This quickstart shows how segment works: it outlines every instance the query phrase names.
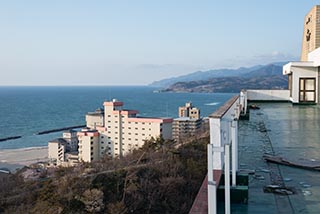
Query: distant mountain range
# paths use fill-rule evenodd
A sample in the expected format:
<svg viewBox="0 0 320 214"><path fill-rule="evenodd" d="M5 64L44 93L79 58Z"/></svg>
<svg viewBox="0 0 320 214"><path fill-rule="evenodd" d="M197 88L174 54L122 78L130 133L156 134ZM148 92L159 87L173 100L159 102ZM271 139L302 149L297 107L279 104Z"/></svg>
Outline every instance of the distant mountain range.
<svg viewBox="0 0 320 214"><path fill-rule="evenodd" d="M247 68L229 69L223 69L204 71L205 72L199 71L183 76L165 79L153 82L150 86L165 88L161 91L172 92L238 92L242 89L283 89L287 88L288 80L287 82L287 77L282 75L282 66L287 62L279 62L266 65L259 65Z"/></svg>

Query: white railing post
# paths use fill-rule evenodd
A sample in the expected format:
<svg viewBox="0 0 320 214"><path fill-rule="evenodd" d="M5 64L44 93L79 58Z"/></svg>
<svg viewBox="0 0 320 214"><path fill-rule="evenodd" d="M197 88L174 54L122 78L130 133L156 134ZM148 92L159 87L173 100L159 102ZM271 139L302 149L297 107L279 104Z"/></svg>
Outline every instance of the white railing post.
<svg viewBox="0 0 320 214"><path fill-rule="evenodd" d="M216 184L214 180L213 179L213 144L209 144L207 145L208 153L208 158L207 156L208 164L208 213L211 214L216 214L217 210L216 189Z"/></svg>
<svg viewBox="0 0 320 214"><path fill-rule="evenodd" d="M212 144L208 144L207 149L208 147L208 213L211 214L216 214L217 212L217 185L216 187L217 182L214 180L214 176L213 171L214 173L213 158L213 154L219 154L219 155L224 152L224 147L214 147L214 145Z"/></svg>
<svg viewBox="0 0 320 214"><path fill-rule="evenodd" d="M236 174L238 170L238 122L239 121L236 120L232 121L231 129L232 145L231 144L232 152L232 186L236 186Z"/></svg>
<svg viewBox="0 0 320 214"><path fill-rule="evenodd" d="M230 214L230 179L230 146L229 144L225 144L224 164L225 180L225 212L226 214Z"/></svg>

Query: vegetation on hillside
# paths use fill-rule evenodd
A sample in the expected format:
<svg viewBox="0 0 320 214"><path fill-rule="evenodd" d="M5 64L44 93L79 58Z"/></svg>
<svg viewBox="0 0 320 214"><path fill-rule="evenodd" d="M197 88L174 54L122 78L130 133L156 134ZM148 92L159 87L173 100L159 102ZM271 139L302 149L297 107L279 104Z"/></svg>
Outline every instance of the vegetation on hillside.
<svg viewBox="0 0 320 214"><path fill-rule="evenodd" d="M170 141L168 142L161 139L153 139L147 142L144 147L120 159L114 159L106 158L98 162L90 163L84 163L75 167L65 168L58 168L52 171L48 170L37 181L23 179L20 172L12 176L8 179L4 179L0 186L0 213L76 213L188 213L206 173L206 146L209 140L207 137L195 140L190 143L179 146Z"/></svg>

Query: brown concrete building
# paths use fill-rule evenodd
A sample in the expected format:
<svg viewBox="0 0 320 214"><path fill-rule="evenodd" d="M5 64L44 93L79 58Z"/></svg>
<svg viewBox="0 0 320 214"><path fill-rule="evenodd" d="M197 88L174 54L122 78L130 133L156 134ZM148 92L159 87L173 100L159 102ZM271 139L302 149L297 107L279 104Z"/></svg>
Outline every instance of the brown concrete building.
<svg viewBox="0 0 320 214"><path fill-rule="evenodd" d="M301 61L308 61L308 54L313 51L319 47L320 47L320 5L315 5L305 17L304 22L304 28L302 44L301 59Z"/></svg>

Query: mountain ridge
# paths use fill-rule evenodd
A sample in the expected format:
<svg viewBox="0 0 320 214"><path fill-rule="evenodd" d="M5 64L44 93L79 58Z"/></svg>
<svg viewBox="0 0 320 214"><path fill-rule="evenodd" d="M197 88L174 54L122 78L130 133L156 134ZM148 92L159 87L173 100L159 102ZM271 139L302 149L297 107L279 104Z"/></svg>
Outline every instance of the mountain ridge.
<svg viewBox="0 0 320 214"><path fill-rule="evenodd" d="M178 82L185 82L194 81L207 80L213 78L227 77L231 77L242 76L256 70L272 65L277 66L281 66L287 63L288 62L276 62L265 65L257 65L249 67L242 67L235 69L229 69L225 68L217 69L213 69L205 71L198 71L183 75L177 77L167 78L160 80L152 82L149 86L163 88L167 88L174 84Z"/></svg>

